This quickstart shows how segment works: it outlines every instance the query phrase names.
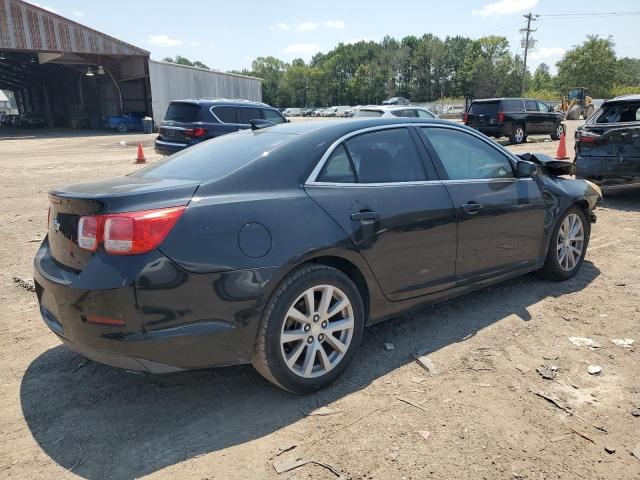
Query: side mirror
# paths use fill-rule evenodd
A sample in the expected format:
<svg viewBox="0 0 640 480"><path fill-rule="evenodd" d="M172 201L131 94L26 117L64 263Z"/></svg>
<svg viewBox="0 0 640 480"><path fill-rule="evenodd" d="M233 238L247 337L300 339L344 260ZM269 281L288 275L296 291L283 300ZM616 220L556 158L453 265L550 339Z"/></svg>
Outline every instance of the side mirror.
<svg viewBox="0 0 640 480"><path fill-rule="evenodd" d="M532 163L525 161L517 161L517 178L528 178L532 176L534 170L534 166Z"/></svg>

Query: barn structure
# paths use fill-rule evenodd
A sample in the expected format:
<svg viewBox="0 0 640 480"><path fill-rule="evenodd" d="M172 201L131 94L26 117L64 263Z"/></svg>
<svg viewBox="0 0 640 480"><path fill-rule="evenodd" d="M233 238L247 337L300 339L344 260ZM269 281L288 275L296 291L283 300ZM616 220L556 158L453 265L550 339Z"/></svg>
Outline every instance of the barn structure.
<svg viewBox="0 0 640 480"><path fill-rule="evenodd" d="M101 128L104 116L140 112L153 117L156 123L163 118L168 102L175 99L205 97L236 98L261 101L261 80L256 78L153 61L147 51L21 0L0 0L0 89L13 91L20 114L34 114L42 116L49 127Z"/></svg>

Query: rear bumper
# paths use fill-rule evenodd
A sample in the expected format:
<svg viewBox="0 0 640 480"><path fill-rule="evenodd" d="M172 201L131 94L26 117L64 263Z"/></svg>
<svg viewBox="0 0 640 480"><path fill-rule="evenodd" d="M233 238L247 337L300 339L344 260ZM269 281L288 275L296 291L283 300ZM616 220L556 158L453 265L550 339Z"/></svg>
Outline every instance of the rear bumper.
<svg viewBox="0 0 640 480"><path fill-rule="evenodd" d="M191 146L187 143L167 142L167 141L156 139L154 145L154 149L156 153L167 156L180 151Z"/></svg>
<svg viewBox="0 0 640 480"><path fill-rule="evenodd" d="M607 179L632 178L640 178L640 157L617 157L611 156L607 157L593 156L584 156L578 153L576 157L576 175L581 178L594 179L602 180Z"/></svg>
<svg viewBox="0 0 640 480"><path fill-rule="evenodd" d="M128 370L162 373L180 370L237 364L250 362L266 284L276 269L271 268L202 274L195 274L184 271L158 251L133 257L117 257L98 253L81 273L61 267L50 255L46 239L34 259L34 278L43 321L70 349L96 361ZM122 321L121 325L96 324L92 316Z"/></svg>

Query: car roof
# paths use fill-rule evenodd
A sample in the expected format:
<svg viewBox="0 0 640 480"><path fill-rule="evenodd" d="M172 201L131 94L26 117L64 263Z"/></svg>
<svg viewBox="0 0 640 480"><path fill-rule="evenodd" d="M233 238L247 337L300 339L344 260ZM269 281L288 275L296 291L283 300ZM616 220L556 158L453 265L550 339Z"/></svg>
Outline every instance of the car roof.
<svg viewBox="0 0 640 480"><path fill-rule="evenodd" d="M218 105L239 106L254 106L264 108L274 108L267 104L262 102L246 100L244 99L232 99L207 97L177 100L173 100L169 103L188 103L205 105L210 106Z"/></svg>
<svg viewBox="0 0 640 480"><path fill-rule="evenodd" d="M622 95L606 101L603 103L620 102L628 101L631 102L635 102L640 101L640 94L630 94L626 95Z"/></svg>
<svg viewBox="0 0 640 480"><path fill-rule="evenodd" d="M502 101L507 100L526 101L524 100L538 101L540 101L536 99L523 97L502 97L498 98L494 98L476 99L471 102L474 103L481 103L485 102L489 103Z"/></svg>

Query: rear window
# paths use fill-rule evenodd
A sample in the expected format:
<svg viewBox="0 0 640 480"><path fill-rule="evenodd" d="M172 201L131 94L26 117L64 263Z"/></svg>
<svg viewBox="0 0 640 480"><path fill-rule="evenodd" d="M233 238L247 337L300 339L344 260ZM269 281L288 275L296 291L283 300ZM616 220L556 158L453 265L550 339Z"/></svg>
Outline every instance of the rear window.
<svg viewBox="0 0 640 480"><path fill-rule="evenodd" d="M627 103L621 103L602 106L601 112L597 118L596 123L602 124L611 123L619 123L640 121L640 102L631 102Z"/></svg>
<svg viewBox="0 0 640 480"><path fill-rule="evenodd" d="M292 137L288 134L265 132L253 132L249 131L224 135L181 151L131 175L147 178L160 178L205 181L213 181L223 178L253 161L268 161L268 153Z"/></svg>
<svg viewBox="0 0 640 480"><path fill-rule="evenodd" d="M486 115L497 115L499 108L499 102L480 102L476 103L472 103L469 109L469 114Z"/></svg>
<svg viewBox="0 0 640 480"><path fill-rule="evenodd" d="M186 122L193 122L197 120L200 110L200 106L196 104L182 103L170 103L165 116L165 120L169 121Z"/></svg>
<svg viewBox="0 0 640 480"><path fill-rule="evenodd" d="M361 117L359 118L366 117L378 117L382 116L383 112L378 110L362 110L362 109L355 112L354 117Z"/></svg>

